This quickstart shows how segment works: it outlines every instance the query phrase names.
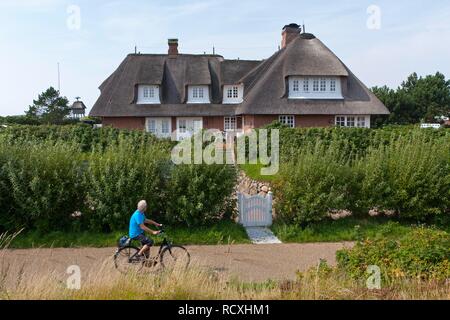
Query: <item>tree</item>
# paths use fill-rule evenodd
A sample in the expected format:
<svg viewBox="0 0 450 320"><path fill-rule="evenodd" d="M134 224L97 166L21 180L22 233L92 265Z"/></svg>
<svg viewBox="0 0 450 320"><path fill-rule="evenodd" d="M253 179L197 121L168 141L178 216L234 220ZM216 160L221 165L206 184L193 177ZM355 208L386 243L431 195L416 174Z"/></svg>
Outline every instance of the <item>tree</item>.
<svg viewBox="0 0 450 320"><path fill-rule="evenodd" d="M33 105L29 106L29 109L26 113L27 116L31 118L37 118L43 123L56 124L60 124L64 122L64 120L70 113L69 100L65 97L61 97L59 92L52 87L46 90L46 91L39 95L37 100L33 100Z"/></svg>
<svg viewBox="0 0 450 320"><path fill-rule="evenodd" d="M450 81L446 80L444 75L438 72L434 75L429 75L425 77L419 77L415 72L411 75L395 90L391 89L386 86L382 87L375 87L371 89L379 99L384 103L391 113L388 117L379 117L375 119L375 125L388 124L411 124L418 123L422 121L428 122L439 116L446 116L450 115Z"/></svg>

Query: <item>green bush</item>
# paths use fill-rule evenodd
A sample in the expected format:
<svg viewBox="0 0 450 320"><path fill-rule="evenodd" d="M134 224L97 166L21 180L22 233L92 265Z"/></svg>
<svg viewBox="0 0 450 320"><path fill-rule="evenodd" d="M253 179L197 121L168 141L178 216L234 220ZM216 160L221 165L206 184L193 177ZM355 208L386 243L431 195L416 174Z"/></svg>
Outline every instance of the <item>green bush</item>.
<svg viewBox="0 0 450 320"><path fill-rule="evenodd" d="M26 144L22 146L10 146L3 144L0 149L0 175L1 179L0 186L0 197L1 201L0 224L4 228L17 229L21 228L34 229L43 232L54 230L64 230L72 226L71 214L82 208L85 194L82 182L83 173L80 164L82 160L82 155L78 148L69 144L62 144L50 145L44 144Z"/></svg>
<svg viewBox="0 0 450 320"><path fill-rule="evenodd" d="M230 166L174 166L169 158L173 143L166 140L159 140L147 133L136 131L122 131L109 128L96 130L86 126L43 126L35 127L19 126L0 130L0 229L6 230L23 228L40 232L60 231L68 229L106 231L123 230L127 228L130 216L139 200L146 199L149 205L149 216L191 226L211 223L222 217L230 217L231 198L236 177L235 169ZM71 214L77 211L83 212L81 218L74 219Z"/></svg>
<svg viewBox="0 0 450 320"><path fill-rule="evenodd" d="M380 213L398 213L401 219L413 219L417 221L425 221L431 218L445 221L450 209L450 137L445 130L430 131L424 130L397 131L393 134L379 130L373 139L347 139L351 136L352 130L344 134L340 131L313 129L306 134L330 134L326 141L318 137L316 141L305 139L295 148L282 155L280 172L274 185L278 216L286 222L292 222L298 224L307 224L325 219L330 211L349 210L355 215L368 215L369 211L377 209ZM292 130L293 141L299 142L298 132ZM353 131L356 137L362 132L373 135L373 131ZM285 147L291 143L284 141ZM349 142L359 141L355 145Z"/></svg>
<svg viewBox="0 0 450 320"><path fill-rule="evenodd" d="M166 210L166 217L169 222L186 224L189 226L209 224L223 217L224 215L229 217L230 211L233 206L232 196L237 177L235 168L227 165L183 165L173 166L167 191Z"/></svg>
<svg viewBox="0 0 450 320"><path fill-rule="evenodd" d="M298 128L294 129L286 128L280 130L280 151L282 160L287 161L296 155L297 152L305 146L311 143L320 143L324 145L334 144L344 154L351 154L354 156L364 156L366 152L369 148L376 148L383 145L388 145L400 138L421 135L427 141L442 141L450 139L450 130L444 129L437 130L433 129L419 129L415 126L390 126L380 129L348 128Z"/></svg>
<svg viewBox="0 0 450 320"><path fill-rule="evenodd" d="M130 139L124 139L119 145L108 147L102 154L94 151L88 156L89 165L85 177L85 186L87 194L87 200L90 209L88 218L91 229L103 231L121 230L127 227L131 214L136 208L136 204L143 199L148 201L149 215L161 211L165 193L164 187L165 183L162 168L168 161L168 152L167 145L162 143L149 145L143 144L138 147L132 145Z"/></svg>
<svg viewBox="0 0 450 320"><path fill-rule="evenodd" d="M341 250L337 254L338 267L345 271L352 277L363 279L367 278L367 267L371 265L377 265L381 270L383 279L387 280L400 277L444 280L450 278L450 235L445 232L422 228L418 228L404 236L399 240L390 239L383 237L373 240L368 240L358 243L354 248Z"/></svg>
<svg viewBox="0 0 450 320"><path fill-rule="evenodd" d="M278 178L274 185L278 217L287 222L293 222L297 224L306 224L323 220L333 210L353 209L354 200L357 196L357 189L354 184L359 180L354 174L349 162L350 155L342 155L337 145L326 146L319 144L306 146L297 152L296 156L287 163L283 164Z"/></svg>
<svg viewBox="0 0 450 320"><path fill-rule="evenodd" d="M120 130L109 127L94 129L89 125L85 124L80 124L76 125L66 125L62 126L50 125L33 126L15 125L0 129L0 137L11 144L18 144L31 141L42 142L61 142L78 144L83 152L88 152L94 150L101 151L110 146L117 145L123 139L130 139L133 145L139 146L142 143L158 143L158 139L152 135L139 130Z"/></svg>
<svg viewBox="0 0 450 320"><path fill-rule="evenodd" d="M354 171L360 173L363 178L361 182L361 204L367 211L377 207L380 211L387 210L393 210L400 214L400 218L413 218L417 220L424 220L432 216L445 215L450 207L450 140L434 141L429 141L421 133L411 137L402 137L392 142L387 146L381 146L369 150L366 156L359 159Z"/></svg>

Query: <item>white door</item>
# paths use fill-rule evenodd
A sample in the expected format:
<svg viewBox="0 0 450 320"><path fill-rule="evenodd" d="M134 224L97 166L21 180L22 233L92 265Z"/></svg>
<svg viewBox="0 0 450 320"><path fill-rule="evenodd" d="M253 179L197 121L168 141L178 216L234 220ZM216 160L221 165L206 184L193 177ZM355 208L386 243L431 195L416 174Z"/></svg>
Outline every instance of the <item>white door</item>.
<svg viewBox="0 0 450 320"><path fill-rule="evenodd" d="M157 117L153 118L147 118L146 121L146 131L152 133L158 137L163 138L168 138L171 136L172 128L171 118L161 118Z"/></svg>
<svg viewBox="0 0 450 320"><path fill-rule="evenodd" d="M200 132L203 128L203 122L202 118L195 118L179 117L181 118L177 118L177 140L181 140L192 137L193 134Z"/></svg>

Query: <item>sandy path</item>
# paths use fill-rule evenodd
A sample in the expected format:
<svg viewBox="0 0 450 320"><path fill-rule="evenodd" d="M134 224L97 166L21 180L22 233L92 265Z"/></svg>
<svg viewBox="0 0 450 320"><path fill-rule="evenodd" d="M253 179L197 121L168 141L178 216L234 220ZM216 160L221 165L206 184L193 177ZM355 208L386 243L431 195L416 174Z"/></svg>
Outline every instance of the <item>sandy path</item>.
<svg viewBox="0 0 450 320"><path fill-rule="evenodd" d="M327 260L331 265L335 264L335 252L344 247L350 247L352 243L316 243L314 244L293 244L259 245L207 246L187 246L194 264L203 267L214 270L221 274L233 276L245 281L262 281L270 279L278 280L287 279L294 279L296 271L304 271L316 265L322 259ZM67 277L66 270L70 265L78 265L85 274L97 269L104 263L112 265L112 257L116 248L82 248L64 249L58 248L56 249L43 249L9 250L0 258L2 264L10 267L10 273L22 274L25 279L29 275L36 277L44 276L51 271L62 277Z"/></svg>

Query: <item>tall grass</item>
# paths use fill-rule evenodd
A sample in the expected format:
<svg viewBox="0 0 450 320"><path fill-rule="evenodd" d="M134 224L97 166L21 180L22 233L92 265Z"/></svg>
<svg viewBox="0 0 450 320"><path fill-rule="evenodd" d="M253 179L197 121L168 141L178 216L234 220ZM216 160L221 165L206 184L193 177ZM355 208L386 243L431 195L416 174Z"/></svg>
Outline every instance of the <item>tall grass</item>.
<svg viewBox="0 0 450 320"><path fill-rule="evenodd" d="M105 264L92 273L82 277L81 290L69 290L58 272L50 272L45 275L30 275L25 279L19 280L9 287L0 289L0 299L19 300L31 299L36 300L203 300L207 299L218 300L337 300L346 299L350 300L375 299L395 300L422 299L450 299L449 283L404 279L400 279L384 284L381 290L368 290L364 281L353 280L342 273L333 269L325 272L319 268L315 268L308 272L299 274L295 280L289 281L268 281L261 283L250 283L219 275L213 271L193 267L186 271L174 270L161 273L147 273L123 275L112 270Z"/></svg>

